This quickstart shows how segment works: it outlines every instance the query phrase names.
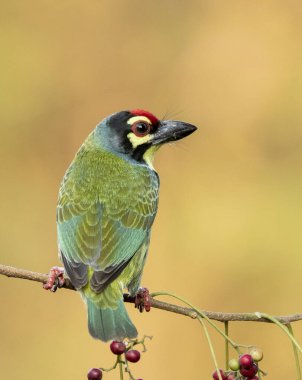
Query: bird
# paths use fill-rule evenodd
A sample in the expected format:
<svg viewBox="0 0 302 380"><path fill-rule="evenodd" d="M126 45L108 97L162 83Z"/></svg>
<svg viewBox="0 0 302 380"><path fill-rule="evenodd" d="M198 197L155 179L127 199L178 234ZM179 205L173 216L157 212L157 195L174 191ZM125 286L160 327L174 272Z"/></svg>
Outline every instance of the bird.
<svg viewBox="0 0 302 380"><path fill-rule="evenodd" d="M65 268L53 267L50 272L48 280L43 288L55 291L58 286L62 286L64 281L63 272L67 274L72 284L80 293L87 307L88 317L88 328L91 336L105 342L112 340L120 341L137 337L138 333L136 328L129 317L123 301L123 293L126 288L130 295L135 297L139 293L143 269L147 257L151 229L158 207L159 177L153 166L154 155L161 146L167 143L182 139L195 131L197 127L186 122L171 120L160 120L151 113L141 109L134 109L114 113L100 122L88 136L76 154L65 174L60 187L56 214L59 256Z"/></svg>

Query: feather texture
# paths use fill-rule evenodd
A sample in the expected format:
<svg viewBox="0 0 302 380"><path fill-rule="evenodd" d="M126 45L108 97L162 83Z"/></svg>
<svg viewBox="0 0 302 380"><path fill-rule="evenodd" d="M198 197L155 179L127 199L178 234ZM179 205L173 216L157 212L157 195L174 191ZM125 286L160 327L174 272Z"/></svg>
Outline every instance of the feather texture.
<svg viewBox="0 0 302 380"><path fill-rule="evenodd" d="M60 189L57 211L58 243L65 269L74 286L80 290L87 303L90 333L97 338L105 340L136 336L136 330L128 316L122 300L123 288L128 287L133 294L138 289L149 243L150 230L157 211L159 182L157 174L145 164L141 164L103 148L96 144L95 130L83 144L65 175Z"/></svg>

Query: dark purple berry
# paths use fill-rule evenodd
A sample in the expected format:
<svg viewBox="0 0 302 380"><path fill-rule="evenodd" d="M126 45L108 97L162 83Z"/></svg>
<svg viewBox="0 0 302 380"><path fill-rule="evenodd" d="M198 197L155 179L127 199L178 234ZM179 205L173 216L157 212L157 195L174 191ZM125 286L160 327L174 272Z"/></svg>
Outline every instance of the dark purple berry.
<svg viewBox="0 0 302 380"><path fill-rule="evenodd" d="M258 366L255 364L253 364L251 368L247 369L242 367L240 370L241 375L242 375L247 378L250 379L251 379L257 374L258 370Z"/></svg>
<svg viewBox="0 0 302 380"><path fill-rule="evenodd" d="M140 352L136 350L130 350L125 353L125 355L126 359L130 362L135 363L139 361L140 359Z"/></svg>
<svg viewBox="0 0 302 380"><path fill-rule="evenodd" d="M225 373L222 369L219 369L219 371L221 375L222 380L227 380L227 377ZM214 380L219 380L218 372L216 371L215 371L212 376Z"/></svg>
<svg viewBox="0 0 302 380"><path fill-rule="evenodd" d="M248 369L252 367L253 363L254 363L253 360L252 356L248 354L243 354L245 355L240 356L239 361L240 367L245 368L243 369Z"/></svg>
<svg viewBox="0 0 302 380"><path fill-rule="evenodd" d="M248 379L251 380L259 380L259 377L258 376L254 376L254 377Z"/></svg>
<svg viewBox="0 0 302 380"><path fill-rule="evenodd" d="M126 347L124 343L122 342L114 341L110 343L110 348L113 354L118 355L120 355L124 353L126 349Z"/></svg>
<svg viewBox="0 0 302 380"><path fill-rule="evenodd" d="M88 380L101 380L102 378L102 371L100 369L96 368L91 368L93 369L90 369L87 375Z"/></svg>
<svg viewBox="0 0 302 380"><path fill-rule="evenodd" d="M230 375L229 373L226 379L227 380L236 380L236 377L234 373L230 373Z"/></svg>

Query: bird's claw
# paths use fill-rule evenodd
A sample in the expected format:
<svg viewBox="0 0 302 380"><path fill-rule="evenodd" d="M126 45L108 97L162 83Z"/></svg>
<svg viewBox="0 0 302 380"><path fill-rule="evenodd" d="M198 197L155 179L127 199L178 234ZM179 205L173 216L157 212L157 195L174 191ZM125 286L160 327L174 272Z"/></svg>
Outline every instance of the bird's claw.
<svg viewBox="0 0 302 380"><path fill-rule="evenodd" d="M151 297L148 289L146 288L140 288L137 293L135 299L135 308L138 308L140 312L144 312L143 311L149 312L151 309Z"/></svg>
<svg viewBox="0 0 302 380"><path fill-rule="evenodd" d="M47 281L43 286L44 289L54 292L59 288L63 287L64 283L65 283L64 274L64 268L55 266L51 268L48 275L48 279Z"/></svg>

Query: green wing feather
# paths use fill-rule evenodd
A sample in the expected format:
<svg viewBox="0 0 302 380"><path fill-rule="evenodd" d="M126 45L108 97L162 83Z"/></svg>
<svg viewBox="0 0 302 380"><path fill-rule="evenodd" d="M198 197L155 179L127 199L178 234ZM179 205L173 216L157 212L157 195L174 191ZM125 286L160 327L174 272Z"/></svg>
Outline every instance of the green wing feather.
<svg viewBox="0 0 302 380"><path fill-rule="evenodd" d="M96 272L92 282L95 290L100 291L117 277L136 253L141 251L141 247L146 245L149 240L150 229L156 214L158 198L158 179L157 174L145 165L134 165L129 161L105 151L89 145L89 140L80 150L65 176L60 189L57 213L58 235L60 249L66 270L77 288L82 288L89 277L88 266Z"/></svg>

